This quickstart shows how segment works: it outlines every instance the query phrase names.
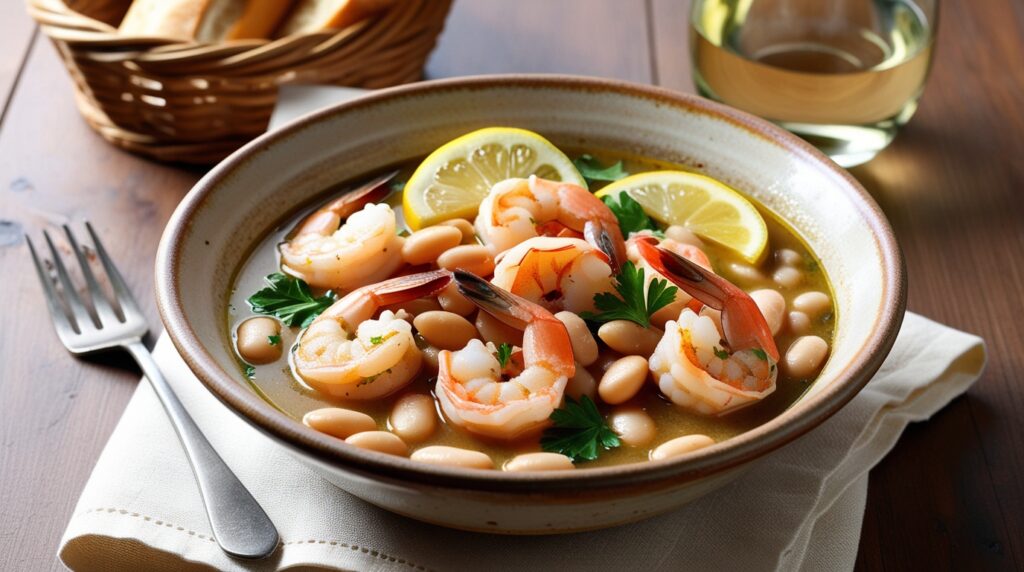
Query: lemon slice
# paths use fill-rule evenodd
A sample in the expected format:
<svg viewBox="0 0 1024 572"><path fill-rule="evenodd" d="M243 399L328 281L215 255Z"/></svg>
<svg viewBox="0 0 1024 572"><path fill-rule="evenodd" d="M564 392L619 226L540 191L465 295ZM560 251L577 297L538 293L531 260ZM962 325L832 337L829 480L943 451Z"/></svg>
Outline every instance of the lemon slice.
<svg viewBox="0 0 1024 572"><path fill-rule="evenodd" d="M732 249L748 262L756 263L765 251L768 241L767 227L762 217L751 203L736 191L722 183L709 177L693 173L678 171L656 171L634 175L612 183L599 191L596 196L616 196L624 192L637 201L648 215L662 224L685 226L699 236Z"/></svg>
<svg viewBox="0 0 1024 572"><path fill-rule="evenodd" d="M438 148L423 161L406 184L403 197L403 208L407 224L415 230L454 218L474 218L480 203L494 184L506 179L534 175L547 179L573 183L586 187L584 180L568 157L546 139L531 131L515 128L493 127L478 130L460 137Z"/></svg>

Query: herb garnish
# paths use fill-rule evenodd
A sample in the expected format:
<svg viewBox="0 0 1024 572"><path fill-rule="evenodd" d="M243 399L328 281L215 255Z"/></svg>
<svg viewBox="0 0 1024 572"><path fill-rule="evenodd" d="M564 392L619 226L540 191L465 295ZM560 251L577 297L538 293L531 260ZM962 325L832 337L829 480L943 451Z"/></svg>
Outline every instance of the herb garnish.
<svg viewBox="0 0 1024 572"><path fill-rule="evenodd" d="M496 357L499 362L500 367L504 369L511 356L514 347L507 343L502 342L497 348Z"/></svg>
<svg viewBox="0 0 1024 572"><path fill-rule="evenodd" d="M577 402L566 395L564 407L553 411L550 418L554 425L544 431L540 443L544 451L563 454L576 462L596 459L601 451L618 447L621 443L617 434L610 429L594 403L590 398L585 395Z"/></svg>
<svg viewBox="0 0 1024 572"><path fill-rule="evenodd" d="M619 180L629 175L623 168L623 162L619 161L609 166L605 167L595 158L587 153L573 160L574 165L581 175L590 183L596 181L607 182L611 182Z"/></svg>
<svg viewBox="0 0 1024 572"><path fill-rule="evenodd" d="M251 379L255 376L255 366L245 363L244 366L244 373L246 378Z"/></svg>
<svg viewBox="0 0 1024 572"><path fill-rule="evenodd" d="M594 295L594 303L600 313L584 312L579 315L585 319L598 322L606 322L616 320L630 320L646 328L650 326L650 315L674 301L678 287L668 285L668 281L663 279L654 279L649 283L645 296L645 273L643 268L637 268L628 260L615 278L615 288L619 296L606 292Z"/></svg>
<svg viewBox="0 0 1024 572"><path fill-rule="evenodd" d="M722 360L727 360L730 356L729 352L717 347L713 350L716 357Z"/></svg>
<svg viewBox="0 0 1024 572"><path fill-rule="evenodd" d="M329 291L323 296L314 298L306 281L275 272L265 278L268 286L254 293L248 300L253 312L260 314L274 315L286 325L306 327L335 301L335 295Z"/></svg>
<svg viewBox="0 0 1024 572"><path fill-rule="evenodd" d="M379 345L383 343L384 337L385 336L373 336L369 338L372 345Z"/></svg>
<svg viewBox="0 0 1024 572"><path fill-rule="evenodd" d="M768 361L768 356L764 350L757 348L750 350L757 358L763 361Z"/></svg>
<svg viewBox="0 0 1024 572"><path fill-rule="evenodd" d="M281 340L280 336L278 335L272 335L268 336L268 342L271 346L275 346L279 344L280 344Z"/></svg>
<svg viewBox="0 0 1024 572"><path fill-rule="evenodd" d="M609 207L618 220L623 235L628 236L632 233L649 230L659 238L664 236L663 232L659 230L652 220L644 211L639 202L623 191L616 196L609 195L602 198L603 202Z"/></svg>

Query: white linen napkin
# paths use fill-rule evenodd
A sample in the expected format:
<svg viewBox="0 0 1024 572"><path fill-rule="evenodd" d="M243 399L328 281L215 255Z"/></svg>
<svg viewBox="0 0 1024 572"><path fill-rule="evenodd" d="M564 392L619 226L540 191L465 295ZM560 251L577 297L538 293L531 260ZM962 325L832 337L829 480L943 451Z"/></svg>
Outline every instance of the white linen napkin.
<svg viewBox="0 0 1024 572"><path fill-rule="evenodd" d="M198 382L164 335L155 348L155 359L202 430L266 510L281 532L282 546L269 561L249 562L230 559L214 543L190 469L175 435L148 383L141 383L95 467L61 541L59 556L73 570L279 570L300 568L389 571L566 569L617 570L640 566L645 570L718 569L842 570L854 567L866 497L867 472L893 447L907 423L926 419L966 390L979 376L986 360L983 340L908 312L894 349L874 379L844 408L818 428L766 458L734 482L674 512L639 523L588 533L543 537L505 537L455 531L418 522L386 512L345 493L321 478L230 412Z"/></svg>

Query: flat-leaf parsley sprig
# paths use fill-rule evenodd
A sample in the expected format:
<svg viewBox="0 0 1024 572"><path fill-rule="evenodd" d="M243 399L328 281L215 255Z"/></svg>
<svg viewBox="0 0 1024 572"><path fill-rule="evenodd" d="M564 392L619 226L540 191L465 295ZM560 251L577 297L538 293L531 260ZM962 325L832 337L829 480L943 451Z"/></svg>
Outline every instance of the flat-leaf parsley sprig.
<svg viewBox="0 0 1024 572"><path fill-rule="evenodd" d="M668 285L668 281L663 279L653 279L645 290L645 272L643 268L637 268L628 260L615 278L614 286L619 295L607 292L594 295L594 303L599 312L584 312L580 314L584 319L601 323L616 320L627 320L632 321L646 328L650 326L650 315L674 301L678 287Z"/></svg>
<svg viewBox="0 0 1024 572"><path fill-rule="evenodd" d="M647 230L657 237L662 238L664 234L646 213L638 202L625 192L620 192L617 196L607 195L601 199L609 208L616 217L624 237L634 233Z"/></svg>
<svg viewBox="0 0 1024 572"><path fill-rule="evenodd" d="M574 462L593 460L597 458L601 451L619 447L621 443L617 434L610 428L592 400L584 394L578 402L567 396L563 407L554 411L550 417L553 425L543 432L540 443L543 450L562 454L570 458Z"/></svg>
<svg viewBox="0 0 1024 572"><path fill-rule="evenodd" d="M329 291L324 296L314 297L306 281L278 272L267 276L266 281L268 286L258 291L248 298L248 302L254 313L272 315L280 319L284 325L306 327L335 301L335 295Z"/></svg>
<svg viewBox="0 0 1024 572"><path fill-rule="evenodd" d="M613 182L622 179L630 174L623 169L623 163L620 161L606 167L601 164L597 159L587 153L573 160L574 165L582 176L590 183L597 181L604 182Z"/></svg>

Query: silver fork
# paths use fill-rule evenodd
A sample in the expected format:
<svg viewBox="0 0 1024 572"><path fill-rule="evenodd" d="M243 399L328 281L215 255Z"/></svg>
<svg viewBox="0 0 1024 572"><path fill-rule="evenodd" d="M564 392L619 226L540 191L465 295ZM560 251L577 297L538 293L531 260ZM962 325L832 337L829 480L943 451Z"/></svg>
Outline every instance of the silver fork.
<svg viewBox="0 0 1024 572"><path fill-rule="evenodd" d="M95 316L91 315L73 285L64 263L48 233L44 231L60 291L41 260L30 238L26 237L58 336L66 348L76 356L120 348L127 350L139 365L162 403L189 458L214 535L220 547L230 555L243 558L262 558L271 554L279 543L277 530L261 507L213 448L183 406L163 376L142 340L148 331L148 325L129 289L88 221L86 227L112 288L120 313L116 312L99 285L78 242L68 226L63 227L86 282Z"/></svg>

